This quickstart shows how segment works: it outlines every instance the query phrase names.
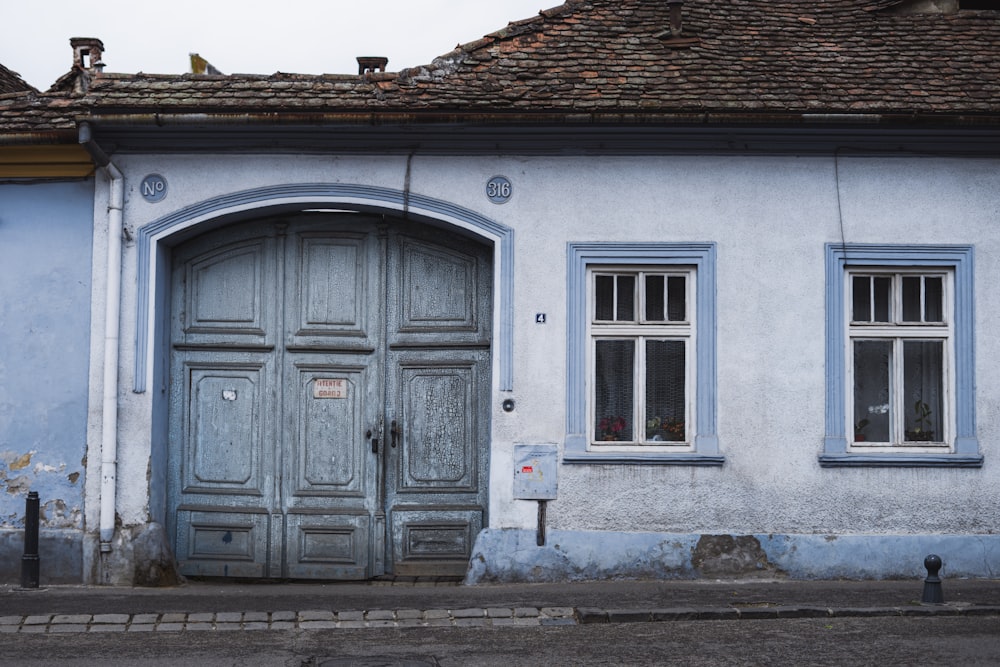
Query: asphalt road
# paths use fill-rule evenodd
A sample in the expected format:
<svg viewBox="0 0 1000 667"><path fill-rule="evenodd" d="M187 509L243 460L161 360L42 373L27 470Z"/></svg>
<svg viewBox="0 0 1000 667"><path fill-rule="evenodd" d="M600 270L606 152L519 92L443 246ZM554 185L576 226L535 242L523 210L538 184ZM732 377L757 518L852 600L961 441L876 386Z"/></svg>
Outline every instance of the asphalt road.
<svg viewBox="0 0 1000 667"><path fill-rule="evenodd" d="M880 667L927 665L1000 665L1000 616L938 617L892 617L637 623L524 628L434 628L235 632L31 634L4 635L0 664L22 667L47 666L153 667L187 665L206 667L306 666L310 667L469 666L501 667L579 665L683 665L696 667L713 665L871 665Z"/></svg>

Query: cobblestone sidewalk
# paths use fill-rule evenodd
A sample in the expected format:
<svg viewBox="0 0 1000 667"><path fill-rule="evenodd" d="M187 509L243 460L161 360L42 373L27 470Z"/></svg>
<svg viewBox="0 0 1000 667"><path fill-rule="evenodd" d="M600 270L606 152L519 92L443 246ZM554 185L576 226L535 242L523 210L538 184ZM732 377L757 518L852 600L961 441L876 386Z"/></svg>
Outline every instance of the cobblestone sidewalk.
<svg viewBox="0 0 1000 667"><path fill-rule="evenodd" d="M89 614L52 614L0 616L0 633L49 633L232 631L321 630L369 628L545 626L708 620L750 620L890 616L1000 616L1000 605L974 605L958 603L950 604L885 607L831 607L807 605L736 605L712 608L677 607L658 609L608 609L585 607L497 607L454 609L411 609L352 611L308 610L302 611L189 613Z"/></svg>
<svg viewBox="0 0 1000 667"><path fill-rule="evenodd" d="M455 627L575 625L578 621L572 607L548 607L544 608L522 607L523 608L415 609L352 611L307 610L303 611L133 614L52 614L21 616L0 616L0 633L160 632L262 630L311 630L386 627L416 627L449 626Z"/></svg>

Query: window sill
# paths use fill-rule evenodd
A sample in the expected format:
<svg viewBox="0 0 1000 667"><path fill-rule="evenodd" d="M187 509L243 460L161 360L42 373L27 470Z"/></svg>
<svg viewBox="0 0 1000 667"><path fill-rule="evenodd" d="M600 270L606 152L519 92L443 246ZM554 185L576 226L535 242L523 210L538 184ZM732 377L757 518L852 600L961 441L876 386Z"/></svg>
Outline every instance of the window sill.
<svg viewBox="0 0 1000 667"><path fill-rule="evenodd" d="M725 460L723 456L698 454L690 452L678 453L651 452L647 453L639 452L565 452L562 461L566 464L602 464L625 465L664 465L687 466L722 466Z"/></svg>
<svg viewBox="0 0 1000 667"><path fill-rule="evenodd" d="M983 458L980 454L974 456L950 454L888 454L884 453L874 454L851 453L849 454L824 454L819 456L820 466L825 468L846 467L897 467L914 468L919 467L942 468L981 468L983 464Z"/></svg>

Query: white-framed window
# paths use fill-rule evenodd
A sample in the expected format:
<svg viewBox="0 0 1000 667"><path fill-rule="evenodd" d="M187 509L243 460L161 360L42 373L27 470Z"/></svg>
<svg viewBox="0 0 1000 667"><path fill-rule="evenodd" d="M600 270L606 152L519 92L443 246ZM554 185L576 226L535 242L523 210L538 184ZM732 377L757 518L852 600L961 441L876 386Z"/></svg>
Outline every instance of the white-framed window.
<svg viewBox="0 0 1000 667"><path fill-rule="evenodd" d="M910 467L981 467L983 462L976 434L974 248L969 245L830 244L826 245L826 434L820 464L825 467L863 466Z"/></svg>
<svg viewBox="0 0 1000 667"><path fill-rule="evenodd" d="M670 242L618 243L568 243L567 270L567 427L563 463L723 466L717 433L716 248L714 243Z"/></svg>
<svg viewBox="0 0 1000 667"><path fill-rule="evenodd" d="M869 450L906 447L916 451L930 451L949 447L952 440L954 405L953 369L954 365L953 327L953 272L937 270L874 270L867 268L846 272L851 297L848 305L848 367L852 449Z"/></svg>
<svg viewBox="0 0 1000 667"><path fill-rule="evenodd" d="M696 273L694 267L672 267L667 271L660 267L600 266L588 270L590 316L588 334L590 342L588 353L589 442L592 448L611 447L690 447L693 435L690 400L694 369L689 361L694 355L694 314L689 306L693 301Z"/></svg>

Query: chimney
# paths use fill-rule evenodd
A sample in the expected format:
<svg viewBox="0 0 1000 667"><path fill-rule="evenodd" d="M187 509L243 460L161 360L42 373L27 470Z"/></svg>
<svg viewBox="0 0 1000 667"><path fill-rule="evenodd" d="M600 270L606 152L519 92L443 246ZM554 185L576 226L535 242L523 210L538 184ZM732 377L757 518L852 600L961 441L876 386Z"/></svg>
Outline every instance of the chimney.
<svg viewBox="0 0 1000 667"><path fill-rule="evenodd" d="M693 36L685 37L683 34L683 22L682 11L685 0L665 0L665 4L669 10L669 24L667 28L655 34L655 37L661 40L666 47L671 48L685 48L699 44L699 39Z"/></svg>
<svg viewBox="0 0 1000 667"><path fill-rule="evenodd" d="M682 11L684 0L667 0L666 3L669 9L669 26L670 36L674 38L681 38L682 30Z"/></svg>
<svg viewBox="0 0 1000 667"><path fill-rule="evenodd" d="M73 58L73 65L75 69L90 71L102 72L105 65L102 60L104 47L102 41L96 38L78 37L70 38L71 45L74 53Z"/></svg>
<svg viewBox="0 0 1000 667"><path fill-rule="evenodd" d="M363 75L370 72L384 72L387 65L388 59L387 57L357 57L357 61L359 65L359 75Z"/></svg>

